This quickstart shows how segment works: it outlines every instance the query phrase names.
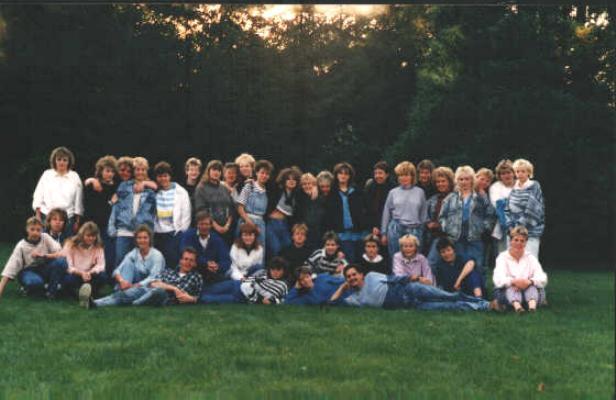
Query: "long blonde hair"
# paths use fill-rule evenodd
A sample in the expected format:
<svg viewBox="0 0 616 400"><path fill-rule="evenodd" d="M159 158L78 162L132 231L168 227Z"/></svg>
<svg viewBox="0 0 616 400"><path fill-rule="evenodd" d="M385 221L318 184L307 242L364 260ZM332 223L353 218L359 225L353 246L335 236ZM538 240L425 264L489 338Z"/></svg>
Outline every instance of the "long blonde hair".
<svg viewBox="0 0 616 400"><path fill-rule="evenodd" d="M96 223L90 221L83 224L78 231L76 235L67 240L69 247L74 248L80 246L84 243L84 236L88 234L92 234L96 236L96 238L92 246L96 248L103 248L103 243L100 235L100 231Z"/></svg>

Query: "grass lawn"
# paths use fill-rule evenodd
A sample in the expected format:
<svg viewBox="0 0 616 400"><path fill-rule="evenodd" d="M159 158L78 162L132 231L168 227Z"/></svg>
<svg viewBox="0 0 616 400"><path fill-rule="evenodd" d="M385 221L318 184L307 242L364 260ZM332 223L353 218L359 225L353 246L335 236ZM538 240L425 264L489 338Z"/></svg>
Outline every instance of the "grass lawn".
<svg viewBox="0 0 616 400"><path fill-rule="evenodd" d="M409 310L388 311L367 309L345 309L272 306L195 306L156 308L119 308L84 311L72 300L49 301L20 297L13 282L0 302L1 339L0 344L0 398L142 398L431 398L480 399L548 398L611 399L614 393L614 272L592 273L553 271L548 266L550 307L531 315L484 313L432 313ZM0 249L0 261L3 266L11 248L4 244Z"/></svg>

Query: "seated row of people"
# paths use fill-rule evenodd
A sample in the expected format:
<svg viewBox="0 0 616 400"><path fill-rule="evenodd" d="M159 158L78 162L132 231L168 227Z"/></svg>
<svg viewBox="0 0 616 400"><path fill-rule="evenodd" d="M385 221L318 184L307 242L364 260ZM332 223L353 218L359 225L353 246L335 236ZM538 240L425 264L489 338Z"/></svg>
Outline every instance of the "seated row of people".
<svg viewBox="0 0 616 400"><path fill-rule="evenodd" d="M287 294L287 288L297 284L295 280L307 267L314 275L346 276L354 266L356 273L372 277L387 271L378 252L377 238L370 236L365 240L365 252L360 263L348 264L337 237L332 231L325 234L323 247L303 259L298 250L305 241L307 228L301 224L294 226L294 243L285 250L296 257L291 264L284 257L276 257L269 261L265 270L260 257L250 258L260 247L257 228L247 224L240 227L241 233L230 252L219 235L211 232L212 218L205 211L198 215L197 227L182 234L177 250L181 255L178 269L166 262L161 252L153 246L155 236L147 225L142 225L133 233L136 247L128 253L108 278L105 269L105 256L99 230L94 222L84 223L75 236L67 240L63 247L48 234L43 232L41 222L33 216L26 223L27 237L18 243L4 269L0 283L0 295L9 280L17 279L26 293L46 292L48 298L54 298L60 289L70 292L77 292L82 305L111 305L132 303L139 304L185 302L247 302L283 303ZM440 261L432 268L418 251L419 241L415 236L408 234L399 239L400 251L394 255L393 276L406 278L385 280L390 283L406 281L440 289L450 293L463 293L474 298L486 298L485 284L473 258L456 252L454 243L446 238L439 240L437 247L440 254ZM516 310L521 310L522 299L530 300L529 307L533 309L545 299L544 287L548 280L537 259L524 251L529 234L523 226L512 230L511 249L499 255L494 275L495 288L506 288L496 295L501 301L511 303ZM91 298L110 278L115 291L111 296L91 302ZM354 279L345 286L345 291L362 287ZM197 271L198 278L184 278L191 271ZM147 302L141 297L147 295Z"/></svg>

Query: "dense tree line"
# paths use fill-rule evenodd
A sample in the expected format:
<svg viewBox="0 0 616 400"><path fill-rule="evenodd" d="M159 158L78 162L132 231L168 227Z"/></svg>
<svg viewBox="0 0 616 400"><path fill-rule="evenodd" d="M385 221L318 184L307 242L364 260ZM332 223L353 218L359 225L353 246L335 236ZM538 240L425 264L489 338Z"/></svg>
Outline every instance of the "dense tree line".
<svg viewBox="0 0 616 400"><path fill-rule="evenodd" d="M1 240L14 240L30 211L32 191L53 147L64 144L75 152L81 178L91 175L95 159L102 155L142 155L153 161L167 159L182 173L181 165L188 156L229 160L246 150L279 166L294 164L312 171L330 167L341 159L355 164L361 177L366 177L377 159L418 161L426 157L454 167L462 163L492 167L503 157L532 159L546 195L547 221L544 252L547 262L608 264L612 259L613 204L614 72L614 25L599 22L614 14L604 8L560 6L542 7L480 7L388 6L387 12L376 15L343 15L324 21L311 5L304 5L293 21L271 21L241 5L224 5L219 8L205 8L194 5L70 5L0 6L0 115L7 150L1 162L6 175L5 194L0 199L5 216L0 222Z"/></svg>

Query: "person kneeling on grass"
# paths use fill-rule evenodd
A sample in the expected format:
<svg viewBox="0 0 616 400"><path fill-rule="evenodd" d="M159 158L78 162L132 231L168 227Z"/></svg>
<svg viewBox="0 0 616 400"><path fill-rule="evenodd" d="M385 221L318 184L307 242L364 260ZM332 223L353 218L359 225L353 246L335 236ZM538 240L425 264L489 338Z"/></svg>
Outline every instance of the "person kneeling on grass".
<svg viewBox="0 0 616 400"><path fill-rule="evenodd" d="M62 246L49 235L42 232L43 228L43 224L35 217L30 217L26 223L26 237L18 242L4 268L0 282L0 297L6 286L10 280L17 279L26 294L31 294L38 291L42 293L46 282L50 279L51 259L49 255L60 251ZM55 287L48 286L47 297L53 297L55 292Z"/></svg>
<svg viewBox="0 0 616 400"><path fill-rule="evenodd" d="M344 270L344 275L346 280L330 298L330 303L359 307L375 307L392 309L397 308L416 308L422 310L470 310L485 311L491 309L496 309L495 303L490 303L485 300L459 292L455 293L450 293L432 286L410 281L410 277L404 276L389 276L374 272L364 275L359 266L349 264ZM341 297L348 291L352 293L345 298Z"/></svg>
<svg viewBox="0 0 616 400"><path fill-rule="evenodd" d="M230 280L222 282L206 287L200 297L199 302L205 304L249 303L256 304L280 304L287 294L288 289L286 281L286 276L288 267L288 263L282 257L275 257L270 260L266 270L260 270L251 276L244 278L240 281L236 280Z"/></svg>
<svg viewBox="0 0 616 400"><path fill-rule="evenodd" d="M441 238L437 243L436 247L441 257L434 267L438 286L444 290L450 292L461 291L466 294L472 295L476 297L483 297L485 285L483 277L479 272L475 270L475 260L462 254L457 254L455 250L455 244L448 238Z"/></svg>
<svg viewBox="0 0 616 400"><path fill-rule="evenodd" d="M117 291L110 295L90 302L88 306L100 307L124 305L166 305L175 304L196 303L203 286L203 281L201 276L196 270L197 251L192 248L188 247L183 249L178 268L174 270L169 268L163 269L162 273L155 279L146 285L135 285L125 290Z"/></svg>
<svg viewBox="0 0 616 400"><path fill-rule="evenodd" d="M527 304L528 310L532 312L536 311L537 306L546 304L545 288L548 279L537 258L530 252L526 248L529 235L528 230L522 226L517 226L510 231L510 248L503 252L497 257L493 277L495 290L494 297L502 304L511 305L518 314L524 312L523 303Z"/></svg>
<svg viewBox="0 0 616 400"><path fill-rule="evenodd" d="M294 286L289 292L284 300L284 304L289 305L321 305L326 304L331 297L336 291L339 286L344 282L344 278L340 275L331 275L327 273L323 273L318 275L312 273L312 268L308 265L303 265L296 270L296 281ZM346 292L343 296L351 295L350 292Z"/></svg>

